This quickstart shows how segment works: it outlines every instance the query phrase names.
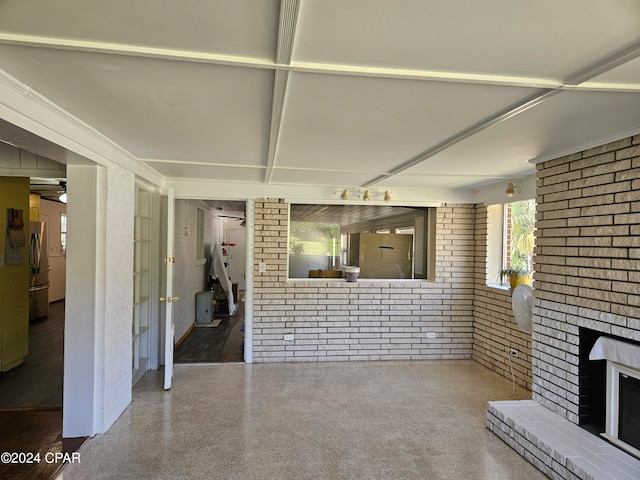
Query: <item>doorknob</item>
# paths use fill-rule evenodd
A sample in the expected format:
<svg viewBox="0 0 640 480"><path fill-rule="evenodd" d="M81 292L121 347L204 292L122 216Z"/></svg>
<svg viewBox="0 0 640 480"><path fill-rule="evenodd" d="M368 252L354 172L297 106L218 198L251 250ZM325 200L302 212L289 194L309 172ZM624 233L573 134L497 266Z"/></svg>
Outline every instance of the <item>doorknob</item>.
<svg viewBox="0 0 640 480"><path fill-rule="evenodd" d="M160 297L160 302L164 302L171 303L176 302L180 299L179 298L178 296L174 296L172 297Z"/></svg>

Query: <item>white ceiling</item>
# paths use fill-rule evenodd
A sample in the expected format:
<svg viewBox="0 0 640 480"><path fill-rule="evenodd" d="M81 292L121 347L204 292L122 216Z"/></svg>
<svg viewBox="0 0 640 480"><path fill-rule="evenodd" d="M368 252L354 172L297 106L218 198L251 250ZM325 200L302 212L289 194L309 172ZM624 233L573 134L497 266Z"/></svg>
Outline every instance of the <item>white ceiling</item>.
<svg viewBox="0 0 640 480"><path fill-rule="evenodd" d="M640 3L636 0L441 1L407 0L194 0L185 3L168 0L57 0L3 0L0 4L0 68L113 141L168 179L201 179L258 184L443 188L470 191L510 179L531 175L535 169L531 161L548 159L640 132Z"/></svg>

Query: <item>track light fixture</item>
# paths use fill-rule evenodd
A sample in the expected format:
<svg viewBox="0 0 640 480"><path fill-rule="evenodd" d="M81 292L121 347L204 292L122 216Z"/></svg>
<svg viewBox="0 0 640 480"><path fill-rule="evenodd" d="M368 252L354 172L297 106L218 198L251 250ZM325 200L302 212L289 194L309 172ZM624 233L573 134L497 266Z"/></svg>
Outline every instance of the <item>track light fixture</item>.
<svg viewBox="0 0 640 480"><path fill-rule="evenodd" d="M345 190L335 192L336 195L340 195L341 200L348 200L352 196L355 200L360 199L365 201L374 200L383 200L387 202L391 201L391 194L388 190L383 193L381 192L371 191L367 188L364 192L361 190L349 191L349 189L343 189Z"/></svg>

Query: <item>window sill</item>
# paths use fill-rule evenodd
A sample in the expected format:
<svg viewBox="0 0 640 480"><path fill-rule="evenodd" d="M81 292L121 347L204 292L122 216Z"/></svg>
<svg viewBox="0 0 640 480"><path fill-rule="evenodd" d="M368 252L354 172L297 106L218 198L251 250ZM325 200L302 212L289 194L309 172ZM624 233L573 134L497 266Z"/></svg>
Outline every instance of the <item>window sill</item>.
<svg viewBox="0 0 640 480"><path fill-rule="evenodd" d="M487 282L486 285L487 287L505 291L511 291L511 289L510 285L498 283L493 283Z"/></svg>
<svg viewBox="0 0 640 480"><path fill-rule="evenodd" d="M347 280L343 278L321 278L313 277L311 278L288 278L287 281L290 282L325 282L346 283L379 282L406 283L433 283L433 280L425 279L405 279L391 278L387 279L365 278L360 278L355 282L347 282Z"/></svg>

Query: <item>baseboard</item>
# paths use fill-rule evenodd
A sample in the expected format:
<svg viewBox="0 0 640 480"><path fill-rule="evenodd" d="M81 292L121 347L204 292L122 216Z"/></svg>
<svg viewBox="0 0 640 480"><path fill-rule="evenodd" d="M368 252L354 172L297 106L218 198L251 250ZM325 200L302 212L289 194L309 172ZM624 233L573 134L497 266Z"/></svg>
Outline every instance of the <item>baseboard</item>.
<svg viewBox="0 0 640 480"><path fill-rule="evenodd" d="M183 334L183 335L175 344L174 349L176 348L184 341L194 328L195 326L195 324L191 324L187 331Z"/></svg>

